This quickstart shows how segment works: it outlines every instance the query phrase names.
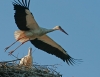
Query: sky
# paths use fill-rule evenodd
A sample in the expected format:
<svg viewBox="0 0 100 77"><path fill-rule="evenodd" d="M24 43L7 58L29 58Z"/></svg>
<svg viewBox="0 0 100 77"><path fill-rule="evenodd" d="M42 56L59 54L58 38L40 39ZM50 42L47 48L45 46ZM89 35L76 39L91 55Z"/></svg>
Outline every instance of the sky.
<svg viewBox="0 0 100 77"><path fill-rule="evenodd" d="M66 62L64 62L60 59L43 51L36 48L29 42L26 43L13 53L15 55L19 57L17 58L21 58L26 55L29 47L32 47L33 51L33 62L35 62L41 65L50 65L59 64L56 69L57 72L61 72L59 73L62 74L63 77L100 77L100 0L31 0L30 6L30 10L33 14L35 19L37 22L39 26L46 28L52 28L57 25L60 25L69 35L67 36L63 33L61 31L57 31L46 34L49 36L56 42L60 45L67 51L69 55L76 59L82 59L83 62L79 63L77 63L73 66L68 66ZM0 0L0 43L0 61L5 61L12 60L16 59L16 58L12 56L8 56L8 51L9 52L15 48L20 44L19 42L17 43L8 50L7 51L7 52L4 52L4 49L15 41L14 35L14 31L18 30L18 29L15 23L14 16L14 12L12 2L14 0Z"/></svg>

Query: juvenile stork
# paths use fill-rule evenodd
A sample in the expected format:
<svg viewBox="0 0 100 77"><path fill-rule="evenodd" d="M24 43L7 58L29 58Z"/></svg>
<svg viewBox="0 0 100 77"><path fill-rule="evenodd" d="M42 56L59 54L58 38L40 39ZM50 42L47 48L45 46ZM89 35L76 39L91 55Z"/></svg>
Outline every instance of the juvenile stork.
<svg viewBox="0 0 100 77"><path fill-rule="evenodd" d="M28 53L28 55L24 56L21 60L20 59L19 66L24 66L30 68L32 67L33 63L32 52L32 48L29 48Z"/></svg>
<svg viewBox="0 0 100 77"><path fill-rule="evenodd" d="M30 41L33 45L39 49L40 49L48 53L56 56L61 59L65 62L67 62L68 66L70 64L74 65L72 64L76 62L73 61L78 60L73 58L69 55L68 54L60 45L59 45L49 37L46 34L50 32L52 32L56 30L59 30L63 32L67 35L68 35L67 32L64 31L60 26L56 26L52 29L48 29L40 27L39 26L35 20L33 15L32 14L29 9L30 0L21 0L23 1L17 0L19 1L14 1L13 4L15 12L14 16L15 20L15 22L17 26L20 30L19 31L15 31L14 36L15 34L15 38L17 41L12 44L8 47L5 48L5 50L6 50L18 41L22 43L14 50L9 53L11 54L18 48L23 44L28 41Z"/></svg>

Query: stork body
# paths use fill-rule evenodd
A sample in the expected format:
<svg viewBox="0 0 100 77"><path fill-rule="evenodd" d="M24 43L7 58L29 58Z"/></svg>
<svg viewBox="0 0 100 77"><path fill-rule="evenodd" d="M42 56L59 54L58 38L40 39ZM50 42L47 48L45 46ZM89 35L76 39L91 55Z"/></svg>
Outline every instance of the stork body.
<svg viewBox="0 0 100 77"><path fill-rule="evenodd" d="M15 12L14 19L15 17L15 22L17 26L20 30L19 31L15 31L15 38L17 41L13 43L13 44L6 48L6 50L18 41L21 42L21 45L20 45L14 50L10 52L10 54L12 53L23 44L28 41L30 41L33 45L39 49L40 49L48 53L56 56L61 59L65 62L67 62L67 64L73 64L75 59L73 58L69 55L68 54L62 47L55 42L48 36L46 34L53 31L58 30L62 31L63 32L68 35L67 32L66 32L59 26L57 26L52 29L47 29L39 27L32 14L29 9L30 0L22 0L22 2L20 2L20 0L16 1L14 1L13 4Z"/></svg>
<svg viewBox="0 0 100 77"><path fill-rule="evenodd" d="M14 36L15 34L15 39L21 42L22 43L27 42L25 41L33 40L42 36L42 35L46 35L45 34L53 31L57 29L51 29L39 28L40 29L32 30L24 31L18 30L20 31L15 31ZM58 27L60 26L55 26Z"/></svg>
<svg viewBox="0 0 100 77"><path fill-rule="evenodd" d="M24 66L30 68L32 67L33 63L32 52L32 48L29 48L28 53L28 55L24 56L21 60L20 59L19 66Z"/></svg>

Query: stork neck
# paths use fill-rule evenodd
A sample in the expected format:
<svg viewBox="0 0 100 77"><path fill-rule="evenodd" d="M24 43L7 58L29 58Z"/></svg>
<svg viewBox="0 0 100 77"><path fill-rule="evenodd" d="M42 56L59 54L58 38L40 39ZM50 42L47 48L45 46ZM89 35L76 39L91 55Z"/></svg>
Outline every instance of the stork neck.
<svg viewBox="0 0 100 77"><path fill-rule="evenodd" d="M48 33L55 31L55 29L51 29L41 28L43 33L45 34Z"/></svg>
<svg viewBox="0 0 100 77"><path fill-rule="evenodd" d="M29 48L28 55L31 56L32 54L32 52Z"/></svg>

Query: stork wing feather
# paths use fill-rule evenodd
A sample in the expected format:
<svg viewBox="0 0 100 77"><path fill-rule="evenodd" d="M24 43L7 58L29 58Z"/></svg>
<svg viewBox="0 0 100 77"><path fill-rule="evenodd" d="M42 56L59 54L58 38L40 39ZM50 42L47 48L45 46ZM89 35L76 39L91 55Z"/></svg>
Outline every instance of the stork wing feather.
<svg viewBox="0 0 100 77"><path fill-rule="evenodd" d="M57 56L59 58L60 58L65 62L66 61L68 65L71 64L73 65L75 59L68 55L66 51L59 45L55 42L49 37L46 35L44 35L40 37L35 39L36 40L30 40L30 41L33 45L39 49L40 49L47 52L47 53Z"/></svg>
<svg viewBox="0 0 100 77"><path fill-rule="evenodd" d="M26 30L34 29L32 30L39 28L39 27L34 18L32 14L29 9L30 0L28 0L28 3L27 0L21 0L23 1L17 0L19 1L14 1L13 4L15 12L15 16L14 14L15 19L15 23L16 23L18 28L21 30L28 31Z"/></svg>

